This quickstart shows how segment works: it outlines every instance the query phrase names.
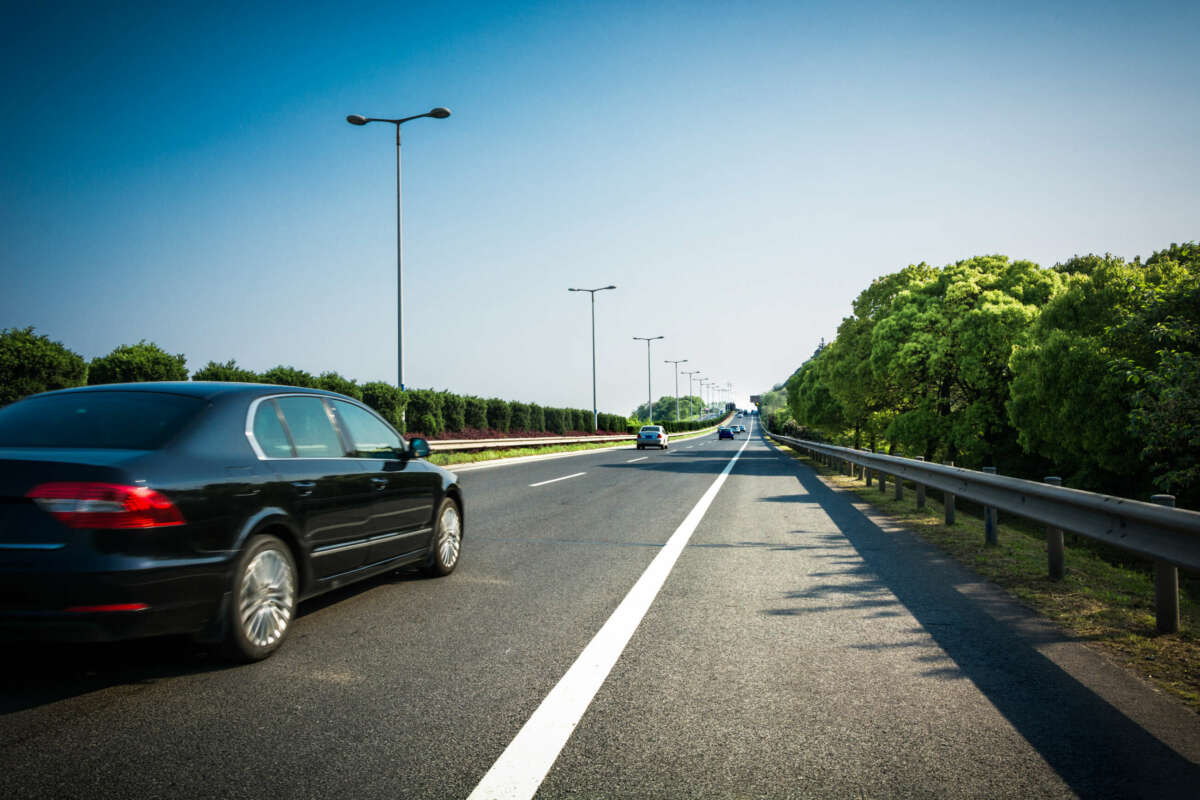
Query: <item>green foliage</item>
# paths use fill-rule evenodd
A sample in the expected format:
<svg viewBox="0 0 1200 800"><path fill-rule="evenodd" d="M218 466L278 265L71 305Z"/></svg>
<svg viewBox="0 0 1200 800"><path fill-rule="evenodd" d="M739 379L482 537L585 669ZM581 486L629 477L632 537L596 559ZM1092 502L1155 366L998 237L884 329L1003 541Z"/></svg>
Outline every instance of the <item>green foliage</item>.
<svg viewBox="0 0 1200 800"><path fill-rule="evenodd" d="M316 378L308 372L290 366L278 365L262 373L260 377L263 383L284 386L290 386L306 388L318 388Z"/></svg>
<svg viewBox="0 0 1200 800"><path fill-rule="evenodd" d="M488 427L496 431L505 433L509 431L511 419L511 410L508 402L497 398L491 398L487 400L487 411Z"/></svg>
<svg viewBox="0 0 1200 800"><path fill-rule="evenodd" d="M518 402L512 402L510 405L510 431L530 431L530 408L529 404Z"/></svg>
<svg viewBox="0 0 1200 800"><path fill-rule="evenodd" d="M442 413L445 431L452 432L462 431L467 427L466 420L466 398L448 391L444 391L440 393Z"/></svg>
<svg viewBox="0 0 1200 800"><path fill-rule="evenodd" d="M469 396L465 398L465 410L464 414L466 427L478 430L484 430L488 428L487 413L487 403L485 399L475 396Z"/></svg>
<svg viewBox="0 0 1200 800"><path fill-rule="evenodd" d="M170 355L154 344L141 340L137 344L119 346L105 356L94 359L88 367L88 385L96 385L118 383L152 381L185 381L188 377L184 354Z"/></svg>
<svg viewBox="0 0 1200 800"><path fill-rule="evenodd" d="M676 417L676 399L674 395L660 397L654 404L653 421L657 424L667 420L674 421ZM703 411L703 401L698 396L681 396L678 401L679 419L684 420L700 415ZM647 404L643 403L636 408L632 414L633 419L647 420Z"/></svg>
<svg viewBox="0 0 1200 800"><path fill-rule="evenodd" d="M404 393L407 401L406 416L408 420L409 431L418 432L428 437L438 437L445 428L440 392L426 389L407 389Z"/></svg>
<svg viewBox="0 0 1200 800"><path fill-rule="evenodd" d="M355 381L346 378L335 372L324 372L315 380L316 388L338 393L360 400L362 399L362 390Z"/></svg>
<svg viewBox="0 0 1200 800"><path fill-rule="evenodd" d="M529 409L529 431L542 432L548 430L545 414L545 410L540 406L536 404L530 404Z"/></svg>
<svg viewBox="0 0 1200 800"><path fill-rule="evenodd" d="M405 426L403 417L407 398L398 388L387 383L378 381L366 383L362 387L362 399L364 403L375 410L400 432L405 434Z"/></svg>
<svg viewBox="0 0 1200 800"><path fill-rule="evenodd" d="M567 423L563 409L553 408L544 408L544 430L560 435L564 435L567 431Z"/></svg>
<svg viewBox="0 0 1200 800"><path fill-rule="evenodd" d="M256 383L260 381L260 376L252 371L237 366L235 360L232 359L224 363L211 361L191 375L191 381L211 381Z"/></svg>
<svg viewBox="0 0 1200 800"><path fill-rule="evenodd" d="M0 406L6 405L25 396L45 391L84 385L87 377L87 366L83 358L60 343L34 333L33 327L0 330Z"/></svg>

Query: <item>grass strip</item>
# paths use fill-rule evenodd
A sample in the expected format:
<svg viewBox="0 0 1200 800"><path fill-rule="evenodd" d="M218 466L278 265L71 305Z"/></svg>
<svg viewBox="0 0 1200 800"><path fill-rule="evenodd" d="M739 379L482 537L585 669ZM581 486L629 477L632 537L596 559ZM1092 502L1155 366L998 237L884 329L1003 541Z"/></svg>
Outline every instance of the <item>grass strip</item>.
<svg viewBox="0 0 1200 800"><path fill-rule="evenodd" d="M1127 553L1115 557L1111 548L1095 547L1090 539L1066 533L1066 577L1058 583L1049 579L1044 527L1029 521L1001 515L997 547L984 545L984 520L964 513L960 500L954 525L944 525L944 507L930 491L924 510L916 508L915 485L906 482L903 500L895 501L893 480L888 481L886 492L879 492L878 483L869 488L862 481L829 468L782 445L779 450L812 467L826 483L855 494L862 501L903 523L918 535L982 577L1004 588L1009 594L1062 627L1074 637L1090 643L1200 713L1200 577L1180 572L1180 633L1163 635L1156 631L1153 565Z"/></svg>

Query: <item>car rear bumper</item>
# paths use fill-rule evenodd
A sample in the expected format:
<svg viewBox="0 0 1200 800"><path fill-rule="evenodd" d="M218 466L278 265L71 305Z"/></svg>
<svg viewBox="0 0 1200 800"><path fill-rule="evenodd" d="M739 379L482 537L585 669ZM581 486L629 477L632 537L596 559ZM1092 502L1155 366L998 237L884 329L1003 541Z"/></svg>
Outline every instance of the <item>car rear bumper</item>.
<svg viewBox="0 0 1200 800"><path fill-rule="evenodd" d="M59 573L0 571L0 638L7 639L50 641L110 641L156 635L194 632L203 629L216 616L227 582L225 570L216 564L190 565L182 567L135 569L103 573Z"/></svg>

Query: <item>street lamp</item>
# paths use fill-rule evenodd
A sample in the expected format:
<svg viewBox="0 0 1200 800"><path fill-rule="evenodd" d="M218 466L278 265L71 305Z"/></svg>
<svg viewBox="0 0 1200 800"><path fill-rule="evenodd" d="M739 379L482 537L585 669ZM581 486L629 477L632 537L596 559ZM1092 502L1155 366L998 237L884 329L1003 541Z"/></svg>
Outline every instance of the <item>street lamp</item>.
<svg viewBox="0 0 1200 800"><path fill-rule="evenodd" d="M701 390L701 397L702 405L701 416L703 417L707 410L706 395L706 386L710 383L710 379L706 377L698 380Z"/></svg>
<svg viewBox="0 0 1200 800"><path fill-rule="evenodd" d="M679 372L678 368L678 364L687 362L687 358L680 360L664 360L664 363L671 363L675 365L675 388L676 410L676 421L679 422L679 408L678 385L678 376Z"/></svg>
<svg viewBox="0 0 1200 800"><path fill-rule="evenodd" d="M599 291L616 289L615 285L609 285L609 286L592 289L569 288L568 291L573 292L589 292L591 296L592 345L593 399L593 431L598 430L598 415L596 395L596 368L595 345L595 322L594 307L595 293Z"/></svg>
<svg viewBox="0 0 1200 800"><path fill-rule="evenodd" d="M684 374L688 375L689 383L689 409L691 408L690 399L693 395L692 384L692 376L700 374L700 371L696 370L690 371L683 371L683 375Z"/></svg>
<svg viewBox="0 0 1200 800"><path fill-rule="evenodd" d="M655 340L666 338L664 336L648 337L636 337L635 335L634 340L644 340L647 344L647 365L648 387L648 411L649 423L653 423L653 407L651 385L650 343Z"/></svg>
<svg viewBox="0 0 1200 800"><path fill-rule="evenodd" d="M443 120L452 114L447 108L437 107L426 113L398 119L370 118L355 114L345 117L350 124L361 126L371 122L385 122L394 124L396 129L397 177L397 192L396 196L397 220L397 349L398 389L404 391L403 348L402 226L401 177L401 143L400 126L404 123L415 119L427 117Z"/></svg>

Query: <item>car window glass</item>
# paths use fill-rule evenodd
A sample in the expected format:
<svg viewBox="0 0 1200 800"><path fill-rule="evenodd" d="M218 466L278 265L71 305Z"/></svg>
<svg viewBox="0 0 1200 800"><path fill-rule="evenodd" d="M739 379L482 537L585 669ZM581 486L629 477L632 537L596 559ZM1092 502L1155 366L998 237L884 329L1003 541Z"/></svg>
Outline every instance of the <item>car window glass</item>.
<svg viewBox="0 0 1200 800"><path fill-rule="evenodd" d="M269 458L287 458L295 455L290 441L279 419L274 401L268 400L261 403L256 410L253 427L253 435L264 455Z"/></svg>
<svg viewBox="0 0 1200 800"><path fill-rule="evenodd" d="M323 403L320 397L289 396L277 398L277 402L283 414L296 449L296 455L301 458L325 458L345 456L342 446Z"/></svg>
<svg viewBox="0 0 1200 800"><path fill-rule="evenodd" d="M348 434L353 448L352 455L364 458L377 458L392 459L397 458L397 450L403 449L403 443L398 435L372 413L356 405L334 400L333 404L343 424L343 430Z"/></svg>
<svg viewBox="0 0 1200 800"><path fill-rule="evenodd" d="M74 392L28 398L0 409L0 447L48 447L152 450L163 446L209 405L203 398L164 393L117 390Z"/></svg>

